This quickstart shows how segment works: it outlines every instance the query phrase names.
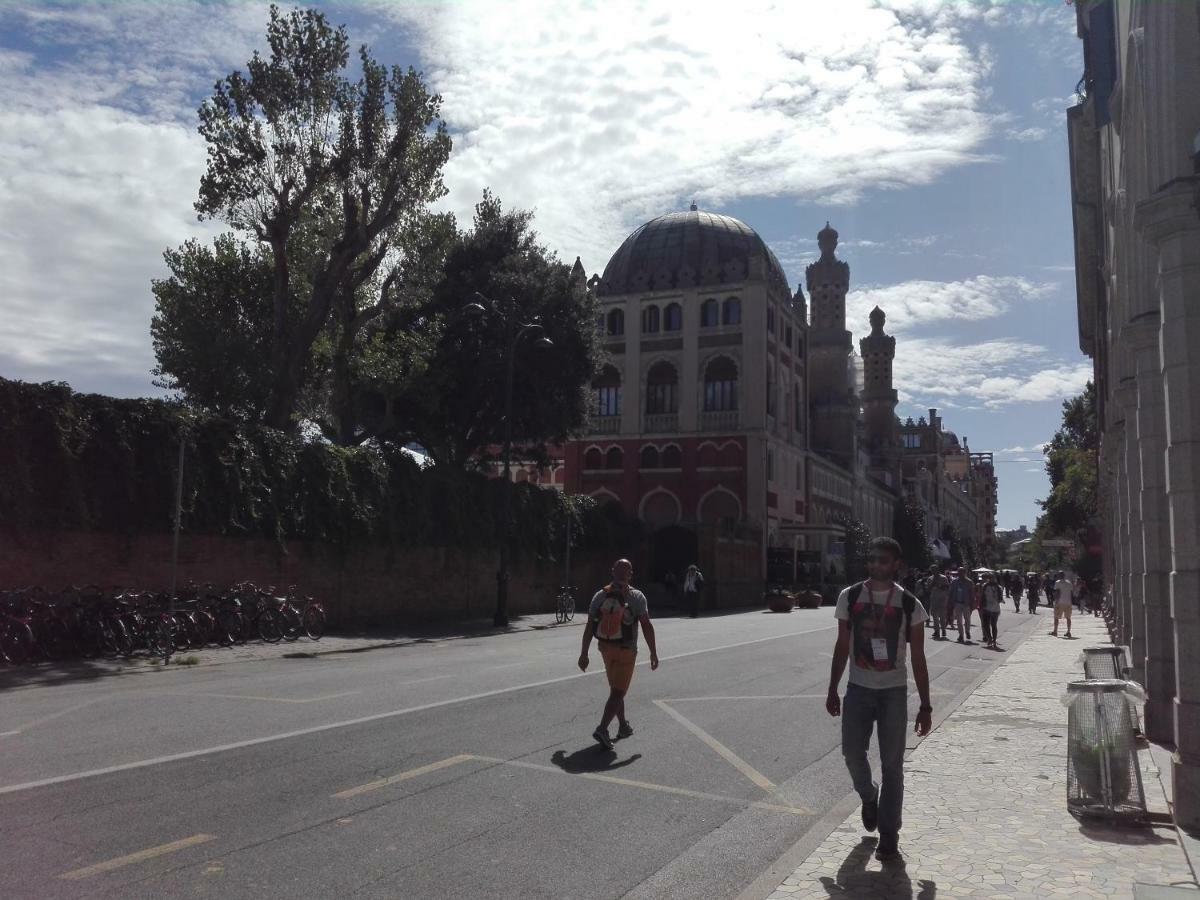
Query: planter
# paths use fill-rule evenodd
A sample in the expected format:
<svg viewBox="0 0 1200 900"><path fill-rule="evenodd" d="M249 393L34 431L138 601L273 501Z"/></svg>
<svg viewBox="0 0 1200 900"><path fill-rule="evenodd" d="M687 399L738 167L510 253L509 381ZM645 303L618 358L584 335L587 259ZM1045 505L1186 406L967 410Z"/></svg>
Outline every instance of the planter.
<svg viewBox="0 0 1200 900"><path fill-rule="evenodd" d="M778 590L767 592L767 604L770 611L780 613L787 613L791 612L795 604L795 597L786 591Z"/></svg>
<svg viewBox="0 0 1200 900"><path fill-rule="evenodd" d="M823 599L820 593L810 590L805 590L796 595L796 607L804 609L817 609L822 605Z"/></svg>

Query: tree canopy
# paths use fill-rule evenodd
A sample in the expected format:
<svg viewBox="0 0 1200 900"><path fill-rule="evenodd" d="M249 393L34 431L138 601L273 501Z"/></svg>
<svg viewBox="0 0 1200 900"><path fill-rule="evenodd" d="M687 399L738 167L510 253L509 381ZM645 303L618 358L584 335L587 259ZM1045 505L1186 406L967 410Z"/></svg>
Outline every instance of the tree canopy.
<svg viewBox="0 0 1200 900"><path fill-rule="evenodd" d="M1097 471L1099 442L1096 409L1096 393L1094 384L1089 382L1082 394L1063 402L1062 425L1044 450L1046 471L1050 481L1050 494L1040 502L1044 513L1039 519L1037 530L1045 536L1074 534L1092 524L1097 514Z"/></svg>

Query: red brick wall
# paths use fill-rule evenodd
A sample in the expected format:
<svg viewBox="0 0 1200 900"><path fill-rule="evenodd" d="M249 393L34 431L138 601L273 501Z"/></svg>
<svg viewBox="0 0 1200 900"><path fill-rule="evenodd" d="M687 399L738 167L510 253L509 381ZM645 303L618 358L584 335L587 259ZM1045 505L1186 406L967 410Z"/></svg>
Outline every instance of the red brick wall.
<svg viewBox="0 0 1200 900"><path fill-rule="evenodd" d="M494 551L468 551L452 548L407 548L395 550L370 546L344 552L325 546L291 542L284 548L266 540L185 534L180 545L178 579L181 586L189 581L225 585L246 580L283 589L294 583L301 593L324 601L332 624L348 626L466 619L490 615L495 606L497 557ZM169 535L127 536L89 533L40 534L0 534L0 589L38 584L49 589L88 584L155 590L170 588L172 539ZM564 574L561 562L540 564L525 558L510 563L509 615L552 611L556 592ZM584 599L609 576L611 554L584 554L572 553L572 579Z"/></svg>

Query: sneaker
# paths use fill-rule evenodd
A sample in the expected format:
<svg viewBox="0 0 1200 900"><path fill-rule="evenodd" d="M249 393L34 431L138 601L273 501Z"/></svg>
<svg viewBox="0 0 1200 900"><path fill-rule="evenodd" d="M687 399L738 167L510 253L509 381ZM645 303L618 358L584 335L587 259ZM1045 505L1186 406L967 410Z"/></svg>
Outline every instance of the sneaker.
<svg viewBox="0 0 1200 900"><path fill-rule="evenodd" d="M957 638L957 642L961 644L963 644L968 643L964 640L965 639L961 636Z"/></svg>
<svg viewBox="0 0 1200 900"><path fill-rule="evenodd" d="M898 848L898 835L887 835L881 834L876 850L875 855L876 859L881 862L894 862L901 859L901 855Z"/></svg>
<svg viewBox="0 0 1200 900"><path fill-rule="evenodd" d="M603 749L611 751L615 747L607 729L598 726L593 733L592 736Z"/></svg>
<svg viewBox="0 0 1200 900"><path fill-rule="evenodd" d="M633 735L634 731L630 723L627 721L620 724L616 736L619 739L627 738Z"/></svg>
<svg viewBox="0 0 1200 900"><path fill-rule="evenodd" d="M861 818L864 829L869 832L874 832L877 826L878 810L878 788L877 786L871 799L863 802L861 810Z"/></svg>

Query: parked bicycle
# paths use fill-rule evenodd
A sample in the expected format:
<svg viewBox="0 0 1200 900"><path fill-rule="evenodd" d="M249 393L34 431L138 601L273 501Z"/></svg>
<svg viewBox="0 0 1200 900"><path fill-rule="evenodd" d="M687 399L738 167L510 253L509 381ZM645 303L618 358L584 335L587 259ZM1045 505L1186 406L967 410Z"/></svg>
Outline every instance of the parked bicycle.
<svg viewBox="0 0 1200 900"><path fill-rule="evenodd" d="M563 624L573 620L577 606L574 586L560 586L556 599L556 623Z"/></svg>

